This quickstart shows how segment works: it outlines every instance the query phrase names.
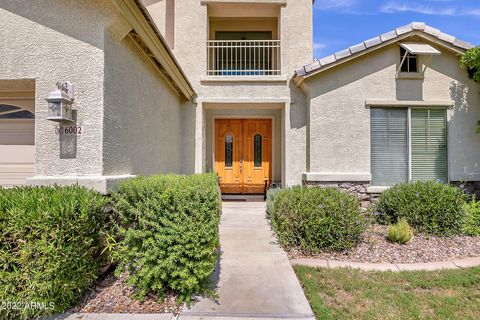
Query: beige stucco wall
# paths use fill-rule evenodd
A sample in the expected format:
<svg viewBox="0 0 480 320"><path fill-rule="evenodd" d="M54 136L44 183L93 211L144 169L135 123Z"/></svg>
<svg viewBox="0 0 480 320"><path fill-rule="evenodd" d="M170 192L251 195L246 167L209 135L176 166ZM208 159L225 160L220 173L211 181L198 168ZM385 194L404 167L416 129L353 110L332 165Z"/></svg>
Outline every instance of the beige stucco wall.
<svg viewBox="0 0 480 320"><path fill-rule="evenodd" d="M370 174L370 109L364 105L366 100L412 100L416 101L449 100L455 101L455 106L448 110L449 177L451 181L466 180L480 180L480 136L475 134L475 126L480 117L480 101L479 86L467 78L465 72L459 68L457 56L446 49L433 44L438 49L442 51L442 55L433 57L428 63L423 80L396 79L396 72L399 62L399 46L394 44L356 59L307 79L303 84L310 97L309 115L310 119L309 171L327 174ZM421 58L422 65L427 62L427 58Z"/></svg>
<svg viewBox="0 0 480 320"><path fill-rule="evenodd" d="M170 86L136 45L127 35L128 29L116 6L110 1L77 0L73 1L21 1L1 1L0 8L0 79L34 79L36 86L35 96L36 176L29 182L33 184L57 183L62 184L78 183L103 191L113 186L115 182L133 175L173 172L180 173L194 171L183 170L184 142L190 145L194 135L183 136L183 122L189 103L176 92ZM75 98L76 122L64 126L82 126L82 133L78 135L56 135L54 129L57 123L46 120L47 104L44 99L50 91L55 89L56 81L72 81L75 87Z"/></svg>
<svg viewBox="0 0 480 320"><path fill-rule="evenodd" d="M158 30L162 35L165 39L170 47L173 48L174 46L174 4L175 0L141 0L142 4L146 7L150 15L155 22L156 26Z"/></svg>
<svg viewBox="0 0 480 320"><path fill-rule="evenodd" d="M109 1L102 2L90 0L53 1L39 0L34 2L26 0L5 0L0 3L0 79L35 79L36 87L35 107L36 123L35 127L36 145L36 175L100 175L102 171L102 132L103 110L103 66L104 62L103 43L103 31L114 5ZM51 90L55 89L55 82L68 80L75 84L76 98L74 106L77 111L77 125L84 127L82 134L75 137L56 135L54 129L56 123L46 120L47 104L44 99Z"/></svg>
<svg viewBox="0 0 480 320"><path fill-rule="evenodd" d="M131 39L127 37L119 41L106 32L105 37L105 73L103 155L103 175L121 175L125 174L144 175L173 172L178 173L182 172L183 141L182 122L182 104L187 102L175 92Z"/></svg>
<svg viewBox="0 0 480 320"><path fill-rule="evenodd" d="M448 143L449 165L449 176L451 181L468 180L480 181L480 136L475 133L477 121L480 120L480 85L467 78L465 71L458 67L458 58L451 54L445 54L432 60L429 68L426 73L426 79L432 79L429 81L425 81L423 91L426 100L438 97L455 101L455 107L448 111Z"/></svg>
<svg viewBox="0 0 480 320"><path fill-rule="evenodd" d="M90 0L70 1L40 0L33 5L30 1L3 1L0 7L2 34L0 69L2 79L36 79L36 115L37 183L57 182L64 183L78 182L100 188L108 187L109 183L130 175L163 172L180 172L189 173L207 170L208 146L206 105L213 102L223 104L226 110L233 102L255 105L261 103L274 103L280 106L274 115L281 127L277 142L282 145L274 151L279 154L275 175L288 185L301 183L301 174L306 168L307 111L304 96L300 90L290 85L290 78L295 68L312 58L311 0L288 1L285 5L274 4L267 11L269 16L279 16L279 37L282 42L282 76L271 79L246 79L242 81L211 81L205 78L205 47L208 34L208 6L196 0L175 0L175 32L171 33L175 38L174 52L198 94L198 104L193 104L180 98L157 73L130 39L121 37L121 33L126 31L118 21L120 14L111 1L96 1ZM75 86L76 125L82 126L82 135L58 136L54 134L55 123L46 120L46 103L43 99L59 80L70 80ZM161 20L161 25L167 27L167 21ZM259 15L260 10L247 11ZM162 32L169 33L161 27Z"/></svg>
<svg viewBox="0 0 480 320"><path fill-rule="evenodd" d="M288 185L301 184L301 173L306 170L306 122L307 116L304 95L296 88L291 88L289 80L298 66L312 60L312 0L288 0L284 4L272 3L272 1L255 1L255 3L219 3L208 5L196 0L176 0L175 5L175 45L173 51L197 93L198 107L187 107L184 116L184 135L196 137L194 143L189 139L184 144L190 146L196 155L192 160L190 153L184 155L184 169L189 170L196 167L196 172L210 168L207 158L211 158L211 143L207 133L207 114L204 104L213 103L224 103L224 109L228 111L230 103L239 103L255 105L261 103L282 103L281 116L283 129L280 136L284 152L281 156L282 181ZM209 19L238 17L245 21L245 30L238 24L228 27L228 31L239 31L252 30L261 17L278 18L278 37L281 41L281 76L271 77L250 77L250 79L213 79L206 76L206 42L210 32L224 28L218 21L209 26ZM252 16L252 25L247 21Z"/></svg>
<svg viewBox="0 0 480 320"><path fill-rule="evenodd" d="M209 40L215 40L215 36L217 31L236 31L240 30L245 32L252 31L258 32L259 31L268 31L272 33L272 40L278 40L279 29L278 18L210 18L209 27Z"/></svg>
<svg viewBox="0 0 480 320"><path fill-rule="evenodd" d="M165 37L166 26L167 6L167 0L141 0L142 4L146 7L150 15L155 22L157 27L161 34Z"/></svg>
<svg viewBox="0 0 480 320"><path fill-rule="evenodd" d="M283 153L286 178L287 185L298 185L302 183L302 173L308 170L308 159L307 155L308 149L308 123L309 125L308 101L303 93L290 81L291 103L287 108L283 110L285 138L285 153Z"/></svg>
<svg viewBox="0 0 480 320"><path fill-rule="evenodd" d="M209 36L209 19L216 19L218 13L221 17L228 16L232 18L238 17L245 21L246 30L251 30L250 25L242 10L238 10L237 5L228 3L222 4L221 10L218 9L219 4L213 9L197 0L176 0L175 5L175 45L173 52L193 85L197 91L199 97L207 97L218 96L217 89L219 85L225 85L233 89L222 95L226 97L238 97L243 94L241 90L245 87L245 83L213 83L205 81L206 73L206 43ZM282 75L286 77L292 76L294 70L312 59L313 50L312 45L312 4L310 0L288 0L285 5L273 4L268 1L258 1L255 5L264 10L266 17L275 17L279 15L277 28L280 32L278 37L281 41L281 57ZM269 96L289 96L288 85L284 82L282 86L277 86L275 90L266 94ZM251 92L249 96L265 97L265 91L261 87L260 90ZM251 12L253 26L258 23L258 13ZM211 30L221 30L219 21L213 23ZM238 30L243 31L242 25L235 24L238 28L229 27L228 31ZM271 86L271 82L265 81L264 86ZM229 9L231 8L230 14L226 15ZM263 85L257 83L257 88ZM253 4L245 4L251 7ZM262 2L266 5L261 7Z"/></svg>

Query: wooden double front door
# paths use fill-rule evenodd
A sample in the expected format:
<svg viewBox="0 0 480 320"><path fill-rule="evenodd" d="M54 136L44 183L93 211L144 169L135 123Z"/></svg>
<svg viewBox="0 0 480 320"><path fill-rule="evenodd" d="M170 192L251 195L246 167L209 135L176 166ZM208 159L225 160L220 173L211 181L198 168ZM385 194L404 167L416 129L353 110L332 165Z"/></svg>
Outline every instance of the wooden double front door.
<svg viewBox="0 0 480 320"><path fill-rule="evenodd" d="M220 185L222 193L233 194L259 194L264 192L265 184L270 184L272 171L272 121L269 119L215 119L215 170L219 176L220 180Z"/></svg>

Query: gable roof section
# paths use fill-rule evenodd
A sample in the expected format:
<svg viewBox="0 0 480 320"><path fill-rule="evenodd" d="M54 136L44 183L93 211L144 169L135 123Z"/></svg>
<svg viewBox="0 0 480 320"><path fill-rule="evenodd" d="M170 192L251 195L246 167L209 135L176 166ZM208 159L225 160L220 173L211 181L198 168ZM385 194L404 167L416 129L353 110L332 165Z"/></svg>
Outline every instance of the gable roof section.
<svg viewBox="0 0 480 320"><path fill-rule="evenodd" d="M422 36L438 43L456 50L459 54L475 46L469 43L456 38L454 36L444 33L437 29L429 26L422 22L412 22L412 23L383 34L374 38L370 39L329 56L322 58L300 68L295 71L295 75L297 85L301 84L301 79L307 78L322 71L330 68L384 46L404 39L416 35Z"/></svg>
<svg viewBox="0 0 480 320"><path fill-rule="evenodd" d="M165 40L158 30L147 10L139 0L113 0L135 32L142 41L142 42L148 49L148 54L155 62L162 74L166 77L176 90L188 100L192 98L195 93L193 88L185 74L167 44Z"/></svg>

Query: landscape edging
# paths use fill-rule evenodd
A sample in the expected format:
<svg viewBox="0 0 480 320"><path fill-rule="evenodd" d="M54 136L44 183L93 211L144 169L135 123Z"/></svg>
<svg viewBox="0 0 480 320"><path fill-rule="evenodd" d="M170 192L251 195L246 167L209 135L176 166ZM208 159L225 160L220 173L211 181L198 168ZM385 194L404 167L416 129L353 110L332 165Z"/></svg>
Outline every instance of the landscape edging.
<svg viewBox="0 0 480 320"><path fill-rule="evenodd" d="M424 263L375 263L357 262L333 260L323 259L307 258L291 259L290 261L292 265L300 265L313 267L332 268L346 268L359 269L365 271L392 271L396 272L401 271L430 271L446 269L459 269L480 266L480 257L468 257L470 258L455 259L447 261L436 261Z"/></svg>

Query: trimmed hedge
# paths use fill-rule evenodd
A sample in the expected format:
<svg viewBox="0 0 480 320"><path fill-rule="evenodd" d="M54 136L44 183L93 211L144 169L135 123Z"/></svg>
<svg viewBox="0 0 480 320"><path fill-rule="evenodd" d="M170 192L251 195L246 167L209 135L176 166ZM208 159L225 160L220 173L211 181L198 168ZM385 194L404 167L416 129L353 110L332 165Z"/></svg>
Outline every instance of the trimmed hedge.
<svg viewBox="0 0 480 320"><path fill-rule="evenodd" d="M0 310L0 319L27 319L63 311L77 302L83 293L96 279L100 265L101 239L105 224L104 208L106 203L105 198L96 192L78 186L56 187L24 187L8 189L0 189L0 303L15 303L15 308L11 305ZM38 303L39 305L27 307L22 303Z"/></svg>
<svg viewBox="0 0 480 320"><path fill-rule="evenodd" d="M475 200L475 196L471 202L465 205L464 210L466 211L466 215L464 223L462 229L463 233L470 236L480 236L480 202Z"/></svg>
<svg viewBox="0 0 480 320"><path fill-rule="evenodd" d="M170 175L135 178L120 184L118 191L113 195L114 209L120 219L119 231L122 238L116 255L119 262L117 274L126 270L129 274L127 282L136 288L136 297L142 301L150 291L161 297L170 289L178 293L180 301L190 301L191 294L203 292L207 287L209 277L214 270L217 258L217 249L219 245L219 231L218 227L221 208L221 200L217 176L213 174L185 176Z"/></svg>
<svg viewBox="0 0 480 320"><path fill-rule="evenodd" d="M443 236L453 235L462 233L462 227L465 217L465 213L464 206L468 197L461 189L435 181L420 182L412 183L404 183L393 186L382 193L376 205L377 217L379 222L385 224L390 224L395 223L404 217L408 222L416 231L429 234Z"/></svg>
<svg viewBox="0 0 480 320"><path fill-rule="evenodd" d="M272 188L267 191L266 204L266 211L268 216L272 215L273 213L274 208L273 207L274 202L277 195L282 189L278 188Z"/></svg>
<svg viewBox="0 0 480 320"><path fill-rule="evenodd" d="M307 252L314 253L323 249L330 250L342 250L351 248L361 240L366 226L366 219L361 213L359 200L355 196L334 188L304 187L294 187L287 189L283 189L276 194L273 204L273 210L270 214L272 223L280 242L287 247L298 247Z"/></svg>

